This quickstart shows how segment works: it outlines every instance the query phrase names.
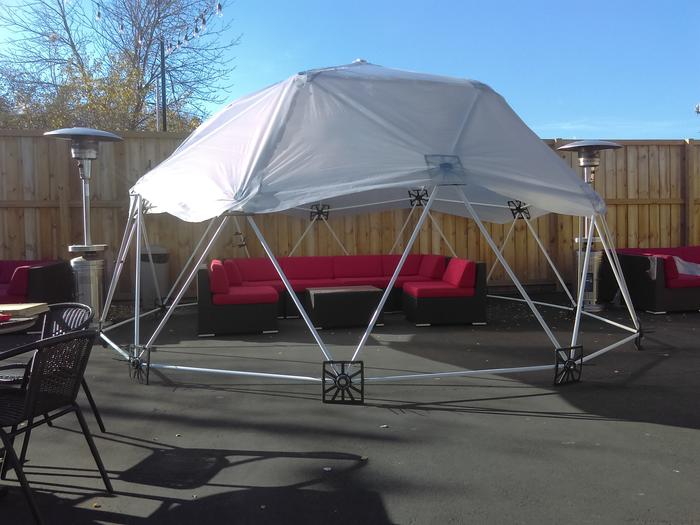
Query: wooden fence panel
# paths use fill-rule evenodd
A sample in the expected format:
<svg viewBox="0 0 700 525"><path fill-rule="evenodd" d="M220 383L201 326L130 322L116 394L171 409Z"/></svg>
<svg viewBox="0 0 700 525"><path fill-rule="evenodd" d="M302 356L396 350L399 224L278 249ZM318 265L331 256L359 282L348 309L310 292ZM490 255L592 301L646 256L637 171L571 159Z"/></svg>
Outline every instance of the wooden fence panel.
<svg viewBox="0 0 700 525"><path fill-rule="evenodd" d="M621 141L623 149L603 151L593 186L608 203L607 219L618 247L678 246L684 244L700 244L700 146L694 141ZM0 258L71 258L67 245L82 242L81 184L67 141L46 138L38 131L0 131ZM126 133L124 142L101 144L99 157L92 165L92 242L107 244L107 272L111 273L124 230L128 203L128 190L140 176L169 156L185 136L180 134ZM350 254L389 253L409 215L409 210L396 210L331 218L327 221ZM414 246L413 253L453 254L446 240L459 256L486 261L489 267L497 260L473 221L433 211L434 222L428 218ZM171 250L171 281L177 276L207 224L189 224L165 215L148 215L147 228L150 242ZM528 284L554 283L554 275L526 225L519 220L509 242L503 247L504 254L516 273ZM532 226L567 280L575 276L574 237L578 236L578 218L549 215L532 221ZM309 224L307 218L280 215L255 217L276 255L288 255ZM316 223L295 251L295 255L340 254L344 252L323 222ZM245 257L233 220L216 244L211 254L223 257ZM246 220L238 217L240 230L252 257L265 255ZM393 253L401 252L419 218L420 208L413 213ZM509 224L486 224L498 246L502 246ZM133 257L130 253L126 272L119 289L124 295L130 293ZM499 264L491 279L493 284L511 284L507 275ZM557 152L580 175L576 154ZM553 149L562 143L546 141Z"/></svg>

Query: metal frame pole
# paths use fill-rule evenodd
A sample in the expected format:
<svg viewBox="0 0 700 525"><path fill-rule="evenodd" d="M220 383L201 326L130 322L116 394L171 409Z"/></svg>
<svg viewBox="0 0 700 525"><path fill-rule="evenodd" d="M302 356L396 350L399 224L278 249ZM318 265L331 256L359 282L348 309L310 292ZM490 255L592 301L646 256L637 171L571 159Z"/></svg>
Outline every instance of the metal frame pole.
<svg viewBox="0 0 700 525"><path fill-rule="evenodd" d="M237 216L233 216L234 223L236 227L237 231L241 236L243 243L243 247L247 258L250 258L250 253L248 249L247 243L244 236L239 222Z"/></svg>
<svg viewBox="0 0 700 525"><path fill-rule="evenodd" d="M317 216L315 216L313 220L311 220L309 224L302 234L298 241L297 242L289 253L288 256L292 256L298 247L302 242L309 231L313 226L317 220Z"/></svg>
<svg viewBox="0 0 700 525"><path fill-rule="evenodd" d="M248 216L247 220L256 235L269 259L272 263L284 284L287 291L295 305L298 309L303 319L306 324L324 356L327 361L333 361L332 357L321 338L296 294L269 246L254 220L252 216Z"/></svg>
<svg viewBox="0 0 700 525"><path fill-rule="evenodd" d="M476 223L487 242L496 255L518 290L523 297L555 348L561 348L561 346L549 327L544 320L517 277L503 256L499 251L497 246L489 234L484 225L476 213L468 198L464 187L460 187L463 201L472 218Z"/></svg>
<svg viewBox="0 0 700 525"><path fill-rule="evenodd" d="M345 255L349 255L349 253L334 231L333 229L328 222L322 215L321 218L324 223L329 230L331 234L338 244L339 244Z"/></svg>
<svg viewBox="0 0 700 525"><path fill-rule="evenodd" d="M571 341L571 347L575 346L577 343L580 326L581 313L583 309L583 304L586 280L585 278L581 278L578 289L575 318ZM583 271L587 273L589 263L593 237L593 233L594 221L593 220L588 224L587 235L587 241L583 264Z"/></svg>
<svg viewBox="0 0 700 525"><path fill-rule="evenodd" d="M181 279L186 272L190 264L195 257L201 246L203 242L209 233L217 219L216 217L211 219L208 225L179 274L168 293L164 301L166 305L175 290Z"/></svg>
<svg viewBox="0 0 700 525"><path fill-rule="evenodd" d="M135 287L134 310L135 314L134 323L134 345L137 346L140 344L140 295L141 280L140 276L141 262L141 249L142 227L142 205L143 199L139 194L137 197L136 212L136 233L135 262Z"/></svg>
<svg viewBox="0 0 700 525"><path fill-rule="evenodd" d="M429 216L433 225L438 231L442 239L445 243L451 252L453 257L457 258L458 256L456 252L453 247L447 239L444 233L440 227L438 222L430 212Z"/></svg>
<svg viewBox="0 0 700 525"><path fill-rule="evenodd" d="M127 252L133 236L135 227L134 220L135 197L131 197L130 202L127 220L121 244L116 259L114 272L110 284L101 316L99 321L100 328L106 320L111 303L125 262Z"/></svg>
<svg viewBox="0 0 700 525"><path fill-rule="evenodd" d="M511 235L514 230L515 224L518 218L515 218L512 223L510 228L501 246L498 251L502 254L505 247L509 240ZM499 261L498 256L492 266L486 278L487 283L489 281Z"/></svg>
<svg viewBox="0 0 700 525"><path fill-rule="evenodd" d="M593 223L599 235L605 252L610 264L631 318L633 323L638 331L640 330L640 324L632 303L631 297L628 290L617 255L611 244L610 234L604 217L598 215L603 225L603 230L600 229L597 220L594 215Z"/></svg>
<svg viewBox="0 0 700 525"><path fill-rule="evenodd" d="M392 254L402 238L404 232L411 218L413 213L417 206L412 206L409 213L398 234L391 248L388 253Z"/></svg>
<svg viewBox="0 0 700 525"><path fill-rule="evenodd" d="M175 310L185 292L196 275L198 268L211 249L221 232L228 219L228 215L223 215L219 225L211 238L182 286L173 300L173 303L167 308L164 316L145 345L146 348L150 348Z"/></svg>
<svg viewBox="0 0 700 525"><path fill-rule="evenodd" d="M350 361L354 361L361 351L365 344L375 324L388 297L414 243L429 213L429 211L438 192L438 185L433 190L416 225L387 286L383 293L379 303L373 314L369 323Z"/></svg>
<svg viewBox="0 0 700 525"><path fill-rule="evenodd" d="M540 239L529 220L524 217L522 217L525 221L530 231L550 266L554 272L562 287L566 293L570 300L572 305L577 304L565 283L563 279Z"/></svg>
<svg viewBox="0 0 700 525"><path fill-rule="evenodd" d="M146 224L144 219L142 226L142 232L144 244L146 249L149 260L149 264L151 271L153 281L155 290L159 303L163 305L163 297L161 293L154 262L153 259L151 247L148 236Z"/></svg>

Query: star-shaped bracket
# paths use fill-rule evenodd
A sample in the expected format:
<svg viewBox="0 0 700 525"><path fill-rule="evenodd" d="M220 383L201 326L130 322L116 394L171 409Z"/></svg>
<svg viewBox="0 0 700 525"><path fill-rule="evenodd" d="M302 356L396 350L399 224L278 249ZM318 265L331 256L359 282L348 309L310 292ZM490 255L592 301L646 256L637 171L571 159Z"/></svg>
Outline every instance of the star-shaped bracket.
<svg viewBox="0 0 700 525"><path fill-rule="evenodd" d="M315 204L311 206L310 217L310 221L318 220L319 219L328 220L330 207L329 205L321 204Z"/></svg>
<svg viewBox="0 0 700 525"><path fill-rule="evenodd" d="M554 385L561 385L580 381L583 363L583 345L575 345L577 346L557 348L555 351L555 362Z"/></svg>
<svg viewBox="0 0 700 525"><path fill-rule="evenodd" d="M323 361L322 388L322 399L324 403L343 404L364 404L364 366L363 361Z"/></svg>
<svg viewBox="0 0 700 525"><path fill-rule="evenodd" d="M517 200L509 200L508 205L512 214L514 219L524 218L529 220L531 217L529 209L529 205L526 204L521 201Z"/></svg>

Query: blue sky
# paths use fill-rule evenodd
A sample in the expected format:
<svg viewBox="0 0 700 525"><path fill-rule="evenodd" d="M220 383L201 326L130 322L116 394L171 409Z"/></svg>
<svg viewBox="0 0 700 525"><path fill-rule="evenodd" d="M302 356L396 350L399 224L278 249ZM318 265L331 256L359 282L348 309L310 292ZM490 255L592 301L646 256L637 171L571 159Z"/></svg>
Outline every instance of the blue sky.
<svg viewBox="0 0 700 525"><path fill-rule="evenodd" d="M232 31L243 34L240 46L234 49L236 69L229 80L234 86L223 96L227 101L262 88L302 70L348 63L359 57L383 66L478 79L501 93L525 122L542 138L598 138L619 139L652 138L692 138L700 136L700 118L692 110L700 100L700 0L554 2L497 0L480 2L467 0L400 1L268 0L236 0L223 14L233 20Z"/></svg>

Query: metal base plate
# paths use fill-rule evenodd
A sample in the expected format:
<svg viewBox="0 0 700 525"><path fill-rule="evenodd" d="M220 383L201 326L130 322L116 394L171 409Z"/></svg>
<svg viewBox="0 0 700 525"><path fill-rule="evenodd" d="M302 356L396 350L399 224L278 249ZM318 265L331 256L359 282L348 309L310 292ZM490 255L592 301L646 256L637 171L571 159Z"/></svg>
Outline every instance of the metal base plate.
<svg viewBox="0 0 700 525"><path fill-rule="evenodd" d="M555 364L554 385L561 385L580 381L583 362L583 345L575 345L577 346L557 348L555 351Z"/></svg>
<svg viewBox="0 0 700 525"><path fill-rule="evenodd" d="M324 403L343 404L364 404L364 366L363 361L324 361L322 375L322 399Z"/></svg>

